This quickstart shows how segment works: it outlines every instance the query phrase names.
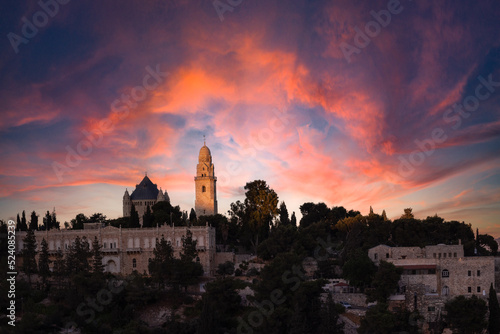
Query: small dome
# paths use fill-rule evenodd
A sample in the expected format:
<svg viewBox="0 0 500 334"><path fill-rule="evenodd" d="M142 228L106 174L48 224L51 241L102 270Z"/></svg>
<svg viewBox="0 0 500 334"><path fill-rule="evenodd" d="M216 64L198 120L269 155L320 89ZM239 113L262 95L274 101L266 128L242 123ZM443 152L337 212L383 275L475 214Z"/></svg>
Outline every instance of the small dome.
<svg viewBox="0 0 500 334"><path fill-rule="evenodd" d="M199 155L199 162L207 162L211 161L211 153L209 149L205 144L200 150Z"/></svg>

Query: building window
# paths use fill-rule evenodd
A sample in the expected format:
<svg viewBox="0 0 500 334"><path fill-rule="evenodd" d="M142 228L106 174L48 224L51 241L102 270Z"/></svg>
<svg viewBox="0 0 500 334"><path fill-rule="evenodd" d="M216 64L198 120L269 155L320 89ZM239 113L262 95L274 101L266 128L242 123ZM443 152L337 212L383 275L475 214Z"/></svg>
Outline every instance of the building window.
<svg viewBox="0 0 500 334"><path fill-rule="evenodd" d="M443 258L446 258L446 253L443 253Z"/></svg>
<svg viewBox="0 0 500 334"><path fill-rule="evenodd" d="M438 258L441 258L441 253L439 253L438 256Z"/></svg>
<svg viewBox="0 0 500 334"><path fill-rule="evenodd" d="M449 254L449 258L451 258L452 257L452 253L450 252Z"/></svg>
<svg viewBox="0 0 500 334"><path fill-rule="evenodd" d="M428 308L428 312L434 312L435 310L435 306L429 306Z"/></svg>
<svg viewBox="0 0 500 334"><path fill-rule="evenodd" d="M436 253L433 253L433 257L436 258Z"/></svg>
<svg viewBox="0 0 500 334"><path fill-rule="evenodd" d="M472 274L471 270L468 270L468 276L472 276Z"/></svg>
<svg viewBox="0 0 500 334"><path fill-rule="evenodd" d="M477 293L480 293L481 292L481 288L479 285L477 288Z"/></svg>
<svg viewBox="0 0 500 334"><path fill-rule="evenodd" d="M374 259L377 260L378 259L378 255L376 252L374 255Z"/></svg>
<svg viewBox="0 0 500 334"><path fill-rule="evenodd" d="M471 293L472 291L471 287L468 287L468 293Z"/></svg>
<svg viewBox="0 0 500 334"><path fill-rule="evenodd" d="M132 262L133 268L136 268L137 263L135 257Z"/></svg>
<svg viewBox="0 0 500 334"><path fill-rule="evenodd" d="M480 270L477 270L477 275L479 278L480 274Z"/></svg>
<svg viewBox="0 0 500 334"><path fill-rule="evenodd" d="M389 253L386 253L386 258L389 258Z"/></svg>
<svg viewBox="0 0 500 334"><path fill-rule="evenodd" d="M202 192L206 192L206 187L204 186L202 186Z"/></svg>
<svg viewBox="0 0 500 334"><path fill-rule="evenodd" d="M449 295L449 288L448 286L444 286L442 289L442 295L445 296Z"/></svg>
<svg viewBox="0 0 500 334"><path fill-rule="evenodd" d="M457 253L455 251L454 255L455 259L457 257Z"/></svg>
<svg viewBox="0 0 500 334"><path fill-rule="evenodd" d="M107 248L107 243L105 242L104 241L103 248Z"/></svg>
<svg viewBox="0 0 500 334"><path fill-rule="evenodd" d="M449 271L447 269L443 269L442 272L442 277L449 277Z"/></svg>

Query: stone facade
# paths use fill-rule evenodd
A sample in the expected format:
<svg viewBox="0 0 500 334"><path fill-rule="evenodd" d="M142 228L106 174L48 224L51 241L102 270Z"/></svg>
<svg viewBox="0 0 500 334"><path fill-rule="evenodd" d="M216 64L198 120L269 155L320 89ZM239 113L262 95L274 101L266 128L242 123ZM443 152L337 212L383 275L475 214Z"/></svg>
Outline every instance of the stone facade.
<svg viewBox="0 0 500 334"><path fill-rule="evenodd" d="M392 298L396 300L404 296L406 307L411 310L417 308L427 322L434 322L444 309L444 305L448 300L460 295L470 296L474 294L482 298L487 298L490 284L495 285L495 258L491 256L479 257L464 257L463 245L446 245L440 244L423 248L415 247L392 247L381 245L371 248L368 252L370 259L377 264L382 260L393 263L395 266L403 269L399 286L398 294Z"/></svg>
<svg viewBox="0 0 500 334"><path fill-rule="evenodd" d="M157 241L163 237L171 243L177 257L182 248L182 238L187 232L188 227L173 227L165 225L161 227L151 228L139 228L131 229L119 228L108 226L103 228L98 224L86 226L84 230L66 230L34 231L37 242L37 250L40 251L42 238L47 241L52 261L56 253L60 249L64 255L77 236L88 241L90 248L95 236L102 246L103 262L106 271L126 275L130 274L135 270L141 273L149 273L148 268L149 260L154 257L153 252ZM197 240L198 258L203 267L205 276L213 276L215 272L215 228L207 226L189 227L193 235L193 239ZM27 232L17 232L16 239L18 253L23 249L23 240Z"/></svg>
<svg viewBox="0 0 500 334"><path fill-rule="evenodd" d="M197 217L204 215L213 215L218 213L217 203L216 184L217 178L215 177L214 166L212 162L212 158L211 153L208 147L205 145L200 149L199 156L199 162L197 165L197 170L196 177L194 177L195 183L195 192L196 196L195 201L195 209Z"/></svg>

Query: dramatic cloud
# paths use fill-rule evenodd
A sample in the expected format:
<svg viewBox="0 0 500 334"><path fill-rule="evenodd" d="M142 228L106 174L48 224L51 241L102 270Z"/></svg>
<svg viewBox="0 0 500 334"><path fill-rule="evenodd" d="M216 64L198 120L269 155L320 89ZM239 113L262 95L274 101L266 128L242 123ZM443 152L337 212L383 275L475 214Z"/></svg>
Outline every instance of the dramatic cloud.
<svg viewBox="0 0 500 334"><path fill-rule="evenodd" d="M0 30L4 37L0 57L2 167L0 171L2 220L13 217L22 210L42 212L56 207L59 219L70 221L76 214L102 212L109 217L121 216L121 200L124 190L134 188L146 171L153 181L168 191L172 201L188 212L194 205L194 176L198 153L205 134L217 169L220 212L226 213L230 203L243 198L244 183L257 179L265 179L294 212L304 202L315 201L367 212L370 205L378 212L385 208L390 218L398 217L406 207L412 207L420 219L437 213L447 219L463 220L485 231L499 237L500 133L500 49L499 24L500 5L494 2L474 3L463 1L315 1L299 0L286 3L277 0L264 2L245 1L222 15L222 21L211 1L169 1L82 3L74 1L60 7L58 13L32 37L24 37L23 16L30 20L40 7L30 2L13 2ZM29 41L13 46L7 35L12 32Z"/></svg>

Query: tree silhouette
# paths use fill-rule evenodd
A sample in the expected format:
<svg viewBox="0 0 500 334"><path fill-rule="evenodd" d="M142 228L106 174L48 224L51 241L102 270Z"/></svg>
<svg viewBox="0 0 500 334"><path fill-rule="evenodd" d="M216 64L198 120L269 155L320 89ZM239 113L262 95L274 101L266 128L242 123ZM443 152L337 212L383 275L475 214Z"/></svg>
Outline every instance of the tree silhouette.
<svg viewBox="0 0 500 334"><path fill-rule="evenodd" d="M23 263L22 268L24 273L28 276L28 280L31 287L31 276L37 272L37 266L36 262L35 257L38 252L36 250L37 245L34 230L30 229L26 234L25 238L23 240L23 251L22 249Z"/></svg>

